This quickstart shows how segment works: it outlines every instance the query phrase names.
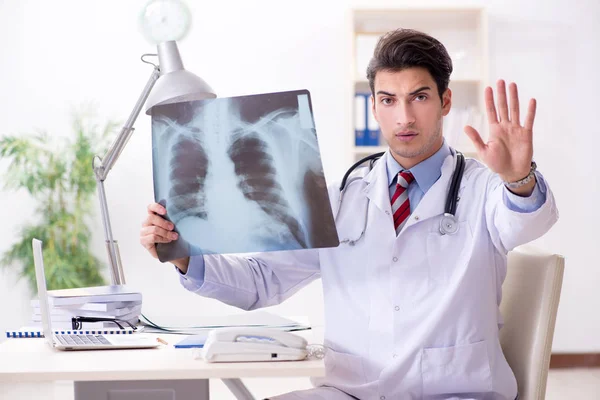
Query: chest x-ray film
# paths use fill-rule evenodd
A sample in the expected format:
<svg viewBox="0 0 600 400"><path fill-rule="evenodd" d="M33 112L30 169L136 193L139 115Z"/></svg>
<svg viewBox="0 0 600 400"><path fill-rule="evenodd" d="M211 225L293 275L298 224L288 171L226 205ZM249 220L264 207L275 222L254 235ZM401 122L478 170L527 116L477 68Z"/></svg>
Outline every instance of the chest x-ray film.
<svg viewBox="0 0 600 400"><path fill-rule="evenodd" d="M166 261L192 255L275 251L339 246L339 242L326 187L313 117L309 91L302 90L197 101L153 107L152 113L153 165L155 201L165 206L167 211L166 218L174 223L179 239L170 243L157 245L159 260Z"/></svg>

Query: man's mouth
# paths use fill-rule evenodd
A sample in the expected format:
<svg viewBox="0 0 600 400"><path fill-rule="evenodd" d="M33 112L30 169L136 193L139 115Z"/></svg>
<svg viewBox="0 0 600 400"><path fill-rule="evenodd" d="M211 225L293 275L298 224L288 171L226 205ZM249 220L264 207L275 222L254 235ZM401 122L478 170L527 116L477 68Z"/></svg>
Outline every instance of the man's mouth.
<svg viewBox="0 0 600 400"><path fill-rule="evenodd" d="M412 131L402 131L395 134L395 137L402 141L409 141L411 140L418 135L416 132Z"/></svg>

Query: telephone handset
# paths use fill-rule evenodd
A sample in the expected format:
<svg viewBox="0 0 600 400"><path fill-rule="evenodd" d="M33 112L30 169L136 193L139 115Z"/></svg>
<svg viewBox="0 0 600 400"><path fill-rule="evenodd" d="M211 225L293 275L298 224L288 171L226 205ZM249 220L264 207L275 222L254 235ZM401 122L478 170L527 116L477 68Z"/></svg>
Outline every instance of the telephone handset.
<svg viewBox="0 0 600 400"><path fill-rule="evenodd" d="M245 362L291 360L301 360L306 358L308 354L306 340L298 335L274 329L245 327L240 327L213 329L209 334L202 350L202 358L208 362Z"/></svg>

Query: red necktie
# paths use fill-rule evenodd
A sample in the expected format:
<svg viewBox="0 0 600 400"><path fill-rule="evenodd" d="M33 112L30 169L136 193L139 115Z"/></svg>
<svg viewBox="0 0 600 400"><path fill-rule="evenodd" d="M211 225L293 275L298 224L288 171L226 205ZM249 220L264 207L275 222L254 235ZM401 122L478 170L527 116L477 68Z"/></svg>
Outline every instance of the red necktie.
<svg viewBox="0 0 600 400"><path fill-rule="evenodd" d="M410 171L401 171L397 177L396 191L394 193L391 199L391 204L396 234L397 236L407 220L410 213L410 206L407 188L414 179L414 177Z"/></svg>

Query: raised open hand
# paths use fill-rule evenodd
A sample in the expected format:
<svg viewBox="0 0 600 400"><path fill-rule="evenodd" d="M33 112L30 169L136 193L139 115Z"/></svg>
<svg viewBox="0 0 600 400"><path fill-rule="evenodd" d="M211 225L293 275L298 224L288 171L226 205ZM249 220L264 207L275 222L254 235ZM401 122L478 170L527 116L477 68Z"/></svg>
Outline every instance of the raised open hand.
<svg viewBox="0 0 600 400"><path fill-rule="evenodd" d="M479 134L473 127L466 125L464 130L474 144L480 158L491 170L499 174L502 179L507 182L514 182L524 178L529 174L533 153L532 132L536 109L536 100L532 98L529 103L523 127L520 123L519 104L517 86L514 82L509 85L510 109L507 101L505 81L500 79L497 83L498 105L498 114L494 102L493 89L486 86L485 95L486 110L490 127L488 143L484 143Z"/></svg>

